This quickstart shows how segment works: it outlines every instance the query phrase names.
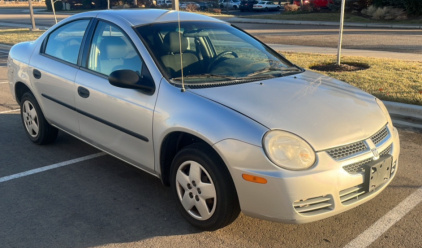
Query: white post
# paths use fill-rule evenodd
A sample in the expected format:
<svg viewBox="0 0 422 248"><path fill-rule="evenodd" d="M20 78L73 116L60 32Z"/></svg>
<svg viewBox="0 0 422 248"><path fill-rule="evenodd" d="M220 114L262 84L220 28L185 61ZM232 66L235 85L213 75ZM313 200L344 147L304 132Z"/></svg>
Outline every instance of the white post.
<svg viewBox="0 0 422 248"><path fill-rule="evenodd" d="M108 5L107 9L110 9L110 0L107 0L107 7Z"/></svg>
<svg viewBox="0 0 422 248"><path fill-rule="evenodd" d="M179 0L173 0L173 4L172 9L173 10L179 11Z"/></svg>
<svg viewBox="0 0 422 248"><path fill-rule="evenodd" d="M51 3L54 16L55 20L56 25L57 24L57 20L55 10L54 3L56 3L52 0L51 1Z"/></svg>
<svg viewBox="0 0 422 248"><path fill-rule="evenodd" d="M340 27L339 36L338 48L337 61L337 65L340 65L341 61L341 50L342 44L343 32L344 22L345 4L346 0L342 0L341 7Z"/></svg>

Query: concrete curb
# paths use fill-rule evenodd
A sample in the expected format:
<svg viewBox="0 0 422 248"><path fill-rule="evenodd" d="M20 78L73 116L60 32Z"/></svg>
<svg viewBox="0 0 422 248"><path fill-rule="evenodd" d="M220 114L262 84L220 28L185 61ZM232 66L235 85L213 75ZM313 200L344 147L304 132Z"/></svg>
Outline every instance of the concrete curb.
<svg viewBox="0 0 422 248"><path fill-rule="evenodd" d="M236 17L234 18L230 18L225 20L226 22L235 23L240 23L263 24L272 24L295 25L304 25L325 26L339 26L339 22L327 22L305 21L298 21L278 20L256 19L242 18ZM422 29L422 25L415 25L385 24L381 24L367 23L369 24L361 23L355 23L345 22L344 25L346 27L360 27L379 28L402 29Z"/></svg>
<svg viewBox="0 0 422 248"><path fill-rule="evenodd" d="M422 106L401 103L388 101L383 101L389 112L393 120L394 125L404 127L410 128L414 128L422 130Z"/></svg>
<svg viewBox="0 0 422 248"><path fill-rule="evenodd" d="M1 44L0 45L0 49L5 49L10 50L10 49L12 46L13 45Z"/></svg>

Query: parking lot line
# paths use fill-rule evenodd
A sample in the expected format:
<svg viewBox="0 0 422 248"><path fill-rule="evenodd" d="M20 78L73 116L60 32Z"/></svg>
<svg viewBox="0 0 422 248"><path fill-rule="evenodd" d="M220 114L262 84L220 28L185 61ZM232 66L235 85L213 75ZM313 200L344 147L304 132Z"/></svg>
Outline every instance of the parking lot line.
<svg viewBox="0 0 422 248"><path fill-rule="evenodd" d="M0 81L0 84L6 84L10 82L7 81Z"/></svg>
<svg viewBox="0 0 422 248"><path fill-rule="evenodd" d="M422 202L422 186L395 207L395 208L391 210L356 238L347 244L344 248L358 248L367 247L377 239L384 233L392 226L401 219L409 212L420 203Z"/></svg>
<svg viewBox="0 0 422 248"><path fill-rule="evenodd" d="M31 170L15 174L9 176L1 177L0 179L0 183L4 182L23 177L38 173L57 168L76 163L84 161L98 157L106 155L107 154L103 152L99 152L99 153L94 154L74 159L58 163L52 165L46 166Z"/></svg>
<svg viewBox="0 0 422 248"><path fill-rule="evenodd" d="M4 111L0 112L0 114L10 113L13 112L20 111L20 109L16 109L12 110Z"/></svg>

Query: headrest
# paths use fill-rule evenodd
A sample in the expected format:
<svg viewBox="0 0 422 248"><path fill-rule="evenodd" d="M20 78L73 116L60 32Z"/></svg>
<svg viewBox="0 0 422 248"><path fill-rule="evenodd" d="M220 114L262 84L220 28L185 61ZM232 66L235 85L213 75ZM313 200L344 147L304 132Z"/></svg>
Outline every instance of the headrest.
<svg viewBox="0 0 422 248"><path fill-rule="evenodd" d="M104 36L102 40L99 47L101 55L100 56L104 59L111 59L124 58L127 56L128 52L128 47L126 43L122 38L123 37L115 36Z"/></svg>
<svg viewBox="0 0 422 248"><path fill-rule="evenodd" d="M168 32L164 38L164 42L163 44L164 50L165 48L168 53L180 53L179 36L179 32ZM182 52L186 51L188 46L188 42L187 38L180 34L181 44L182 45L181 48Z"/></svg>

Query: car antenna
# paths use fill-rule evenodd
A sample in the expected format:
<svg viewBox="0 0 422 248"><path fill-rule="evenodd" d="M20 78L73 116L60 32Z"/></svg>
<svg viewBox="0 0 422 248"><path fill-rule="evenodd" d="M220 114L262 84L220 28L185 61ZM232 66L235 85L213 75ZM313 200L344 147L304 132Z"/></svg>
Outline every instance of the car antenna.
<svg viewBox="0 0 422 248"><path fill-rule="evenodd" d="M181 71L182 87L181 92L185 92L186 91L184 86L184 82L183 65L183 55L182 50L181 37L181 33L180 16L180 12L179 10L177 11L178 15L178 21L179 39L179 49L181 64Z"/></svg>

